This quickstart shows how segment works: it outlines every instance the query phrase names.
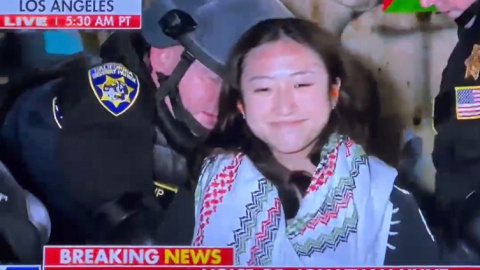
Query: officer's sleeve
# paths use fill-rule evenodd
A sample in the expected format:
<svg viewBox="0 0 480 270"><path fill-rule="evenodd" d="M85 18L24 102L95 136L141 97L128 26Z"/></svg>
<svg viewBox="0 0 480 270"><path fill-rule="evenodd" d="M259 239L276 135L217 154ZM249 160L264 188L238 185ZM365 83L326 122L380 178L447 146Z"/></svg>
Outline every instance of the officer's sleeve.
<svg viewBox="0 0 480 270"><path fill-rule="evenodd" d="M194 199L194 189L188 185L186 186L182 186L178 188L178 192L174 195L173 200L169 205L167 210L165 212L162 222L159 227L159 237L161 245L177 246L178 245L187 246L191 244L192 236L196 219L194 215L195 208Z"/></svg>
<svg viewBox="0 0 480 270"><path fill-rule="evenodd" d="M116 63L107 63L94 66L90 68L87 63L77 63L64 78L57 88L58 106L63 116L58 142L59 167L62 171L64 190L72 195L71 199L78 208L78 212L83 214L86 219L86 226L91 226L89 219L93 213L101 206L118 199L128 193L142 194L147 197L154 196L153 161L152 153L154 138L153 122L154 110L154 95L144 88L136 75L123 65ZM93 234L95 228L90 228Z"/></svg>
<svg viewBox="0 0 480 270"><path fill-rule="evenodd" d="M468 8L457 18L455 20L459 28L457 34L458 32L458 37L461 38L465 35L467 36L472 34L475 35L475 29L478 29L479 22L478 18L480 14L480 5L478 1L476 1Z"/></svg>

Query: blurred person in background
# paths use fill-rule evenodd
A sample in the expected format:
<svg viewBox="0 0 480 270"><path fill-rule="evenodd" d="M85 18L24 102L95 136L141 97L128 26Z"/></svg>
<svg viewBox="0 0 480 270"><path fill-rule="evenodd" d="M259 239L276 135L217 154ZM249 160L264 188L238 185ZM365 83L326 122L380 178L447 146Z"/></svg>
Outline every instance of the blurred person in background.
<svg viewBox="0 0 480 270"><path fill-rule="evenodd" d="M37 69L43 69L48 67L63 60L67 57L74 54L82 52L84 49L83 42L79 30L55 30L47 31L29 30L31 31L20 32L16 33L20 45L21 57L21 65Z"/></svg>
<svg viewBox="0 0 480 270"><path fill-rule="evenodd" d="M75 30L53 30L49 31L29 30L16 30L14 31L4 30L0 39L0 78L0 105L0 121L2 121L12 104L21 93L21 88L29 88L27 87L19 87L19 85L25 86L27 84L35 85L40 84L42 80L36 75L43 69L49 69L54 65L69 57L69 56L84 51L83 46L79 31Z"/></svg>

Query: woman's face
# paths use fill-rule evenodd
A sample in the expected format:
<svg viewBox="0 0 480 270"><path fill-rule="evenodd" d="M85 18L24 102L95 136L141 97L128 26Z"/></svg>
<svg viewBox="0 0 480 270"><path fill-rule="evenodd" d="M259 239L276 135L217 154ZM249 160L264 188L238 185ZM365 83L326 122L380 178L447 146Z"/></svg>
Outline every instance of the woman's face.
<svg viewBox="0 0 480 270"><path fill-rule="evenodd" d="M308 152L323 128L326 124L335 101L331 101L329 94L331 88L328 81L329 76L322 60L313 50L290 39L283 39L278 41L262 45L254 49L246 56L241 81L243 96L243 104L246 122L254 134L268 145L274 154L290 154L303 151Z"/></svg>

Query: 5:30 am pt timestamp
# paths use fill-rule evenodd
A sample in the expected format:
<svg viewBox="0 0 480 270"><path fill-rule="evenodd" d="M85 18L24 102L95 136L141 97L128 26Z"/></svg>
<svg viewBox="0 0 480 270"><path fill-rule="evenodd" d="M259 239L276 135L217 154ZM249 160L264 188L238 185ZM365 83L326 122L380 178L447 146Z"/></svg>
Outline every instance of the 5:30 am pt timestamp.
<svg viewBox="0 0 480 270"><path fill-rule="evenodd" d="M0 29L82 29L141 29L141 15L0 15Z"/></svg>

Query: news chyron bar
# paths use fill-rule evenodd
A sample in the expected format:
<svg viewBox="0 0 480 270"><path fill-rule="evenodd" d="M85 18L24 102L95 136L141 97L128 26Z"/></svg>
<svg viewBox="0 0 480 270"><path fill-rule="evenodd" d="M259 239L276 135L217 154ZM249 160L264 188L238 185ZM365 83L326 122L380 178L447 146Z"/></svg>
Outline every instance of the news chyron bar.
<svg viewBox="0 0 480 270"><path fill-rule="evenodd" d="M157 247L119 246L45 246L44 251L43 266L0 266L0 270L121 270L132 270L136 269L143 270L480 270L480 266L363 266L358 267L352 266L325 267L313 266L298 267L286 266L255 266L261 261L268 264L268 256L272 256L272 252L258 254L255 246L251 251L247 249L236 257L233 248L229 247ZM248 266L234 266L240 257L244 265L247 260ZM302 265L301 257L297 259L295 265ZM290 258L286 261L296 261Z"/></svg>
<svg viewBox="0 0 480 270"><path fill-rule="evenodd" d="M302 267L282 266L257 266L268 262L268 256L272 256L271 252L259 254L255 247L235 256L234 249L230 247L162 247L108 246L45 246L44 253L43 270L132 270L136 269L145 270L480 270L480 266L403 266L399 267L377 266L347 267L343 266L333 267L308 266ZM234 266L239 261L250 266ZM296 265L302 265L301 258L298 258ZM293 258L286 260L291 262Z"/></svg>
<svg viewBox="0 0 480 270"><path fill-rule="evenodd" d="M116 29L141 29L142 0L1 0L0 9L0 29L80 29L87 30Z"/></svg>

